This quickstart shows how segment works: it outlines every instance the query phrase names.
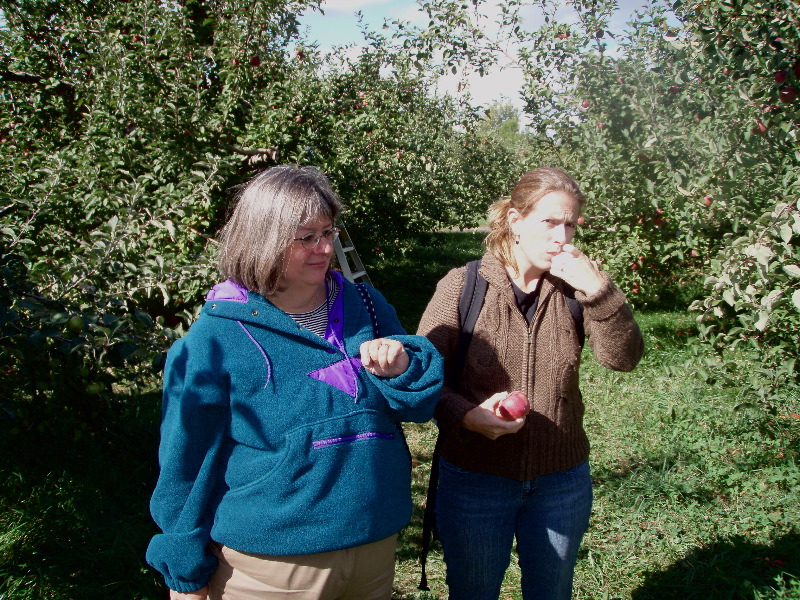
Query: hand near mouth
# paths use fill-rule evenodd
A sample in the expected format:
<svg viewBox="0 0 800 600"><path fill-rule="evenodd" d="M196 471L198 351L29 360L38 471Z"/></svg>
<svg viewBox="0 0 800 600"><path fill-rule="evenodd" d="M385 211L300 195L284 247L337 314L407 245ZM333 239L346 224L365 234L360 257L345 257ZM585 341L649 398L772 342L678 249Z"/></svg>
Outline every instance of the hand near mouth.
<svg viewBox="0 0 800 600"><path fill-rule="evenodd" d="M591 296L599 291L604 282L601 272L596 262L591 260L577 248L570 244L564 244L561 252L552 258L550 273L561 279L577 290Z"/></svg>

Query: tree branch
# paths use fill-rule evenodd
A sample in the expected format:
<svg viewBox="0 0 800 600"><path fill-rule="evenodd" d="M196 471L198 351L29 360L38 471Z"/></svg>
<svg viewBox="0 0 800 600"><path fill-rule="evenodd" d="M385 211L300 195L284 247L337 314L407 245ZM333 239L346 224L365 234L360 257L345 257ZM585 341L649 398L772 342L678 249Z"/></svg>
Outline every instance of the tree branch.
<svg viewBox="0 0 800 600"><path fill-rule="evenodd" d="M0 81L9 81L25 83L39 83L44 78L41 76L28 73L23 73L8 71L0 71Z"/></svg>
<svg viewBox="0 0 800 600"><path fill-rule="evenodd" d="M276 147L248 149L241 148L227 143L225 147L230 150L247 158L243 162L247 163L249 166L253 166L270 161L277 164L280 160L280 150Z"/></svg>

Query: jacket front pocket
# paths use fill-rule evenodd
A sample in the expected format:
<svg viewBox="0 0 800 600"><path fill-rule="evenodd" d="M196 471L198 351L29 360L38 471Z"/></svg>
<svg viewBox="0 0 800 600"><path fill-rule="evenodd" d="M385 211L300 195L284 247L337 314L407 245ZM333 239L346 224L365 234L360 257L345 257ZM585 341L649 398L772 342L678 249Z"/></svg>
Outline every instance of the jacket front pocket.
<svg viewBox="0 0 800 600"><path fill-rule="evenodd" d="M256 535L248 529L266 528L271 539L284 541L277 552L272 548L258 552L286 554L326 551L315 543L309 546L309 540L319 540L320 544L333 541L343 547L385 537L401 529L410 517L410 473L407 447L395 423L385 415L376 411L365 411L307 425L287 433L281 452L282 456L267 472L251 472L249 483L228 491L221 500L215 526L218 541ZM242 514L249 516L242 522ZM322 539L319 532L327 532Z"/></svg>

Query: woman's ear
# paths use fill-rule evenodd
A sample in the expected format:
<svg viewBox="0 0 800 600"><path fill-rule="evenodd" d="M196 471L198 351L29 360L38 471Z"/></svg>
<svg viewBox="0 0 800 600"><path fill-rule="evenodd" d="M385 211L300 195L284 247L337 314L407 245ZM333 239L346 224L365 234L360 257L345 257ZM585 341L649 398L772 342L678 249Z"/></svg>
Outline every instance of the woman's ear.
<svg viewBox="0 0 800 600"><path fill-rule="evenodd" d="M516 228L518 223L522 218L522 216L518 210L514 208L509 208L506 216L509 229L510 229L513 234L517 234Z"/></svg>

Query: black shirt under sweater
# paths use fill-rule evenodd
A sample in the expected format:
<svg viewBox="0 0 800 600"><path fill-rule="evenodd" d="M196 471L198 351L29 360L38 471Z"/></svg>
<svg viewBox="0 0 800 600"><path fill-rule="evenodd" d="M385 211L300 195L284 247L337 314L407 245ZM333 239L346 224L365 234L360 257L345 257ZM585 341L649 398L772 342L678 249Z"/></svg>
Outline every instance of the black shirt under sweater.
<svg viewBox="0 0 800 600"><path fill-rule="evenodd" d="M536 311L542 279L540 278L533 292L527 293L520 289L513 281L511 282L513 290L515 294L517 304L522 314L526 319L529 326Z"/></svg>

